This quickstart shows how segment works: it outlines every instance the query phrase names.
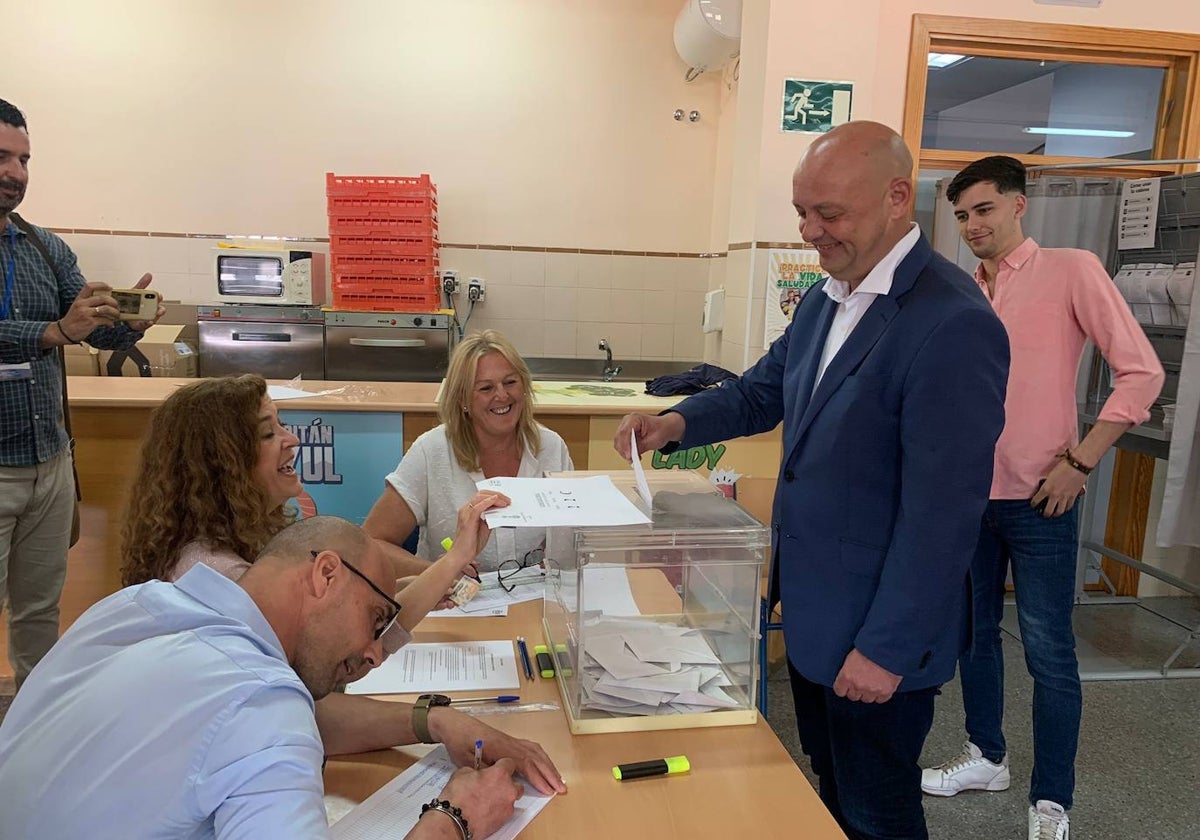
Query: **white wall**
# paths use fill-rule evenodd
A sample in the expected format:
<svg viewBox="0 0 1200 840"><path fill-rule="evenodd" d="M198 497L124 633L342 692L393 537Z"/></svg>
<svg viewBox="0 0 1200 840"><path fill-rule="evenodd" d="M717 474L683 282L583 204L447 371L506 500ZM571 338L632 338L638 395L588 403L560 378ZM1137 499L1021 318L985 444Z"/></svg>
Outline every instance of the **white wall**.
<svg viewBox="0 0 1200 840"><path fill-rule="evenodd" d="M609 337L619 357L699 359L704 350L698 325L709 260L644 254L711 251L721 80L709 74L688 85L672 43L672 24L682 0L609 0L603 4L546 0L352 0L158 2L154 0L41 0L4 9L4 97L27 112L34 154L25 215L42 225L72 229L324 237L327 230L323 174L430 174L438 185L441 241L470 248L443 248L441 265L489 280L487 299L470 326L502 328L529 355L595 355L599 337ZM126 285L148 269L167 298L198 304L210 299L210 242L197 239L69 233L89 277ZM629 251L634 254L518 252L512 246ZM702 112L698 123L672 119L675 108Z"/></svg>
<svg viewBox="0 0 1200 840"><path fill-rule="evenodd" d="M603 3L565 3L554 0L397 0L204 2L42 0L5 9L5 97L24 109L30 122L35 155L28 214L60 227L325 235L324 174L432 174L439 185L444 241L666 251L700 251L708 249L720 80L709 77L686 86L670 35L678 0L613 0ZM709 117L695 124L670 118L675 107L699 110Z"/></svg>

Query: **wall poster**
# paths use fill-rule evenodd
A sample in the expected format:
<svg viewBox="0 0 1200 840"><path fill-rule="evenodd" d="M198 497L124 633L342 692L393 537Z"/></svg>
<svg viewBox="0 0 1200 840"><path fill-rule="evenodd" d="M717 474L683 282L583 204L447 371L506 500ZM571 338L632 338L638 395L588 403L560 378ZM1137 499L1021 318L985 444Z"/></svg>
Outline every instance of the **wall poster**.
<svg viewBox="0 0 1200 840"><path fill-rule="evenodd" d="M765 311L763 347L768 348L784 332L791 321L793 312L808 291L825 276L815 250L785 249L770 249L768 253L768 266L765 296Z"/></svg>
<svg viewBox="0 0 1200 840"><path fill-rule="evenodd" d="M781 128L782 132L825 133L835 127L851 120L851 110L853 83L841 81L815 81L795 79L785 79L782 103Z"/></svg>

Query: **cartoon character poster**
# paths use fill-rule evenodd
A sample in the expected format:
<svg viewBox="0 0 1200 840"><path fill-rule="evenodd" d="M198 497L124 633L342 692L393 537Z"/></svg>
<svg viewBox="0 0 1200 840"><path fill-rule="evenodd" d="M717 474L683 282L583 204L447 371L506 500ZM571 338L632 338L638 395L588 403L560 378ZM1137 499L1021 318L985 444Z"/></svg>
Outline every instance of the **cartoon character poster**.
<svg viewBox="0 0 1200 840"><path fill-rule="evenodd" d="M790 323L795 310L809 290L825 276L815 250L771 249L768 253L768 266L765 297L764 348L769 348L772 342L782 335Z"/></svg>

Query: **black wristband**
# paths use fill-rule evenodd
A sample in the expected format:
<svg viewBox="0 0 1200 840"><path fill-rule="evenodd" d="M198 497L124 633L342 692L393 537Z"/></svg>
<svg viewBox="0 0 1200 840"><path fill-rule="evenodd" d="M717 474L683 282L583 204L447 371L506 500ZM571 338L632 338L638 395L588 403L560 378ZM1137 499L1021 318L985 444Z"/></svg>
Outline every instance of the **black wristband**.
<svg viewBox="0 0 1200 840"><path fill-rule="evenodd" d="M64 339L65 339L71 344L77 345L81 343L81 340L77 340L70 337L63 328L61 318L55 322L55 323Z"/></svg>
<svg viewBox="0 0 1200 840"><path fill-rule="evenodd" d="M1085 465L1073 456L1069 449L1065 449L1061 456L1069 466L1086 476L1092 472L1093 468Z"/></svg>

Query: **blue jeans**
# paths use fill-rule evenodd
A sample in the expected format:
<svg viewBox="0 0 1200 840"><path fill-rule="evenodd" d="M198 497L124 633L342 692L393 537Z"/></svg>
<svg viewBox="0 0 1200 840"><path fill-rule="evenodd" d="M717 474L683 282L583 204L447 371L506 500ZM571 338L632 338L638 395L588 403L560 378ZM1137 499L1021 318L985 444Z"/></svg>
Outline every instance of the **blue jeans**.
<svg viewBox="0 0 1200 840"><path fill-rule="evenodd" d="M1025 500L991 500L986 508L979 542L972 564L974 627L972 650L959 661L968 736L989 761L1000 762L1007 751L1002 731L1004 692L1004 669L1000 630L1007 570L1011 563L1020 632L1027 667L1034 681L1033 713L1034 762L1029 801L1050 800L1068 809L1072 806L1075 764L1082 709L1082 696L1072 623L1077 555L1078 505L1063 516L1046 518Z"/></svg>
<svg viewBox="0 0 1200 840"><path fill-rule="evenodd" d="M919 756L932 723L937 687L895 694L887 703L875 704L857 702L838 697L831 688L807 680L788 662L801 745L819 779L819 797L850 840L929 840L921 801Z"/></svg>

